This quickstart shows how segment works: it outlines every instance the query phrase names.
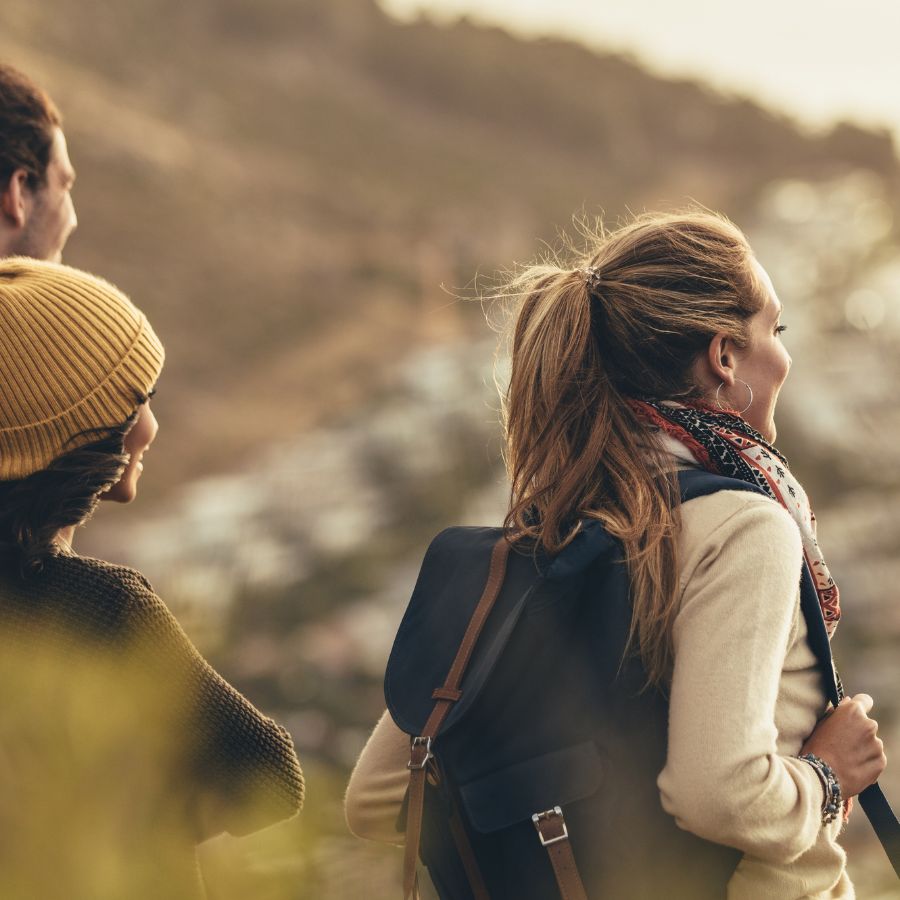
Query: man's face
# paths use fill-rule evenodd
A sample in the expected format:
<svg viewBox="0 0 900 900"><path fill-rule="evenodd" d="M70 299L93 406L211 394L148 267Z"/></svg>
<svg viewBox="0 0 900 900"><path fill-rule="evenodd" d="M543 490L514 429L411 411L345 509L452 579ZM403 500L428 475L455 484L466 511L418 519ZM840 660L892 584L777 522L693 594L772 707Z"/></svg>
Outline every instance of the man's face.
<svg viewBox="0 0 900 900"><path fill-rule="evenodd" d="M46 175L46 183L32 191L26 187L24 193L26 208L26 216L24 228L13 246L11 255L20 255L53 262L60 262L64 245L77 224L71 192L75 179L75 172L69 159L65 138L61 129L56 128Z"/></svg>

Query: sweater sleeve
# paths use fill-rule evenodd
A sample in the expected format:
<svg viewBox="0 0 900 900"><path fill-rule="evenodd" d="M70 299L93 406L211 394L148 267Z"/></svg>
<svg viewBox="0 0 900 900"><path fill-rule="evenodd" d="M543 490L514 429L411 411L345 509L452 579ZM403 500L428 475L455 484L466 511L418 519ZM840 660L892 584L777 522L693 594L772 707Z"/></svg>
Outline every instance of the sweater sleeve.
<svg viewBox="0 0 900 900"><path fill-rule="evenodd" d="M165 721L173 733L171 742L179 777L175 790L183 790L200 840L224 831L241 836L295 814L301 808L304 794L304 781L292 740L288 732L254 707L248 700L217 673L199 653L166 606L141 576L129 585L132 656L156 683L156 700L169 706Z"/></svg>
<svg viewBox="0 0 900 900"><path fill-rule="evenodd" d="M402 844L405 836L397 830L397 822L409 782L409 772L406 765L409 759L409 737L396 726L386 710L365 746L350 778L345 799L345 814L349 829L358 837L395 844Z"/></svg>
<svg viewBox="0 0 900 900"><path fill-rule="evenodd" d="M663 806L683 829L773 863L788 863L810 849L820 836L823 789L814 770L802 761L778 754L775 709L782 670L799 608L799 584L802 549L798 528L785 510L765 498L742 493L737 510L707 534L691 568L682 572L682 597L673 632L675 658L670 701L670 722L666 765L658 779Z"/></svg>

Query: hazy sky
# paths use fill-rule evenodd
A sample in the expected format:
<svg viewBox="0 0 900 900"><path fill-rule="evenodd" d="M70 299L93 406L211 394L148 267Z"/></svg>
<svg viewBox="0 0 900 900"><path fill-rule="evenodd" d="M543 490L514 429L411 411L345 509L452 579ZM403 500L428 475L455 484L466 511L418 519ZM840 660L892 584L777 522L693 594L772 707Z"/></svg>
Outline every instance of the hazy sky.
<svg viewBox="0 0 900 900"><path fill-rule="evenodd" d="M627 51L658 72L698 76L725 89L751 95L816 126L841 118L890 127L900 138L900 3L888 0L810 0L755 0L751 3L722 0L518 0L378 0L386 10L402 17L424 10L437 17L467 14L473 19L501 25L527 34L552 33L582 40L597 47Z"/></svg>

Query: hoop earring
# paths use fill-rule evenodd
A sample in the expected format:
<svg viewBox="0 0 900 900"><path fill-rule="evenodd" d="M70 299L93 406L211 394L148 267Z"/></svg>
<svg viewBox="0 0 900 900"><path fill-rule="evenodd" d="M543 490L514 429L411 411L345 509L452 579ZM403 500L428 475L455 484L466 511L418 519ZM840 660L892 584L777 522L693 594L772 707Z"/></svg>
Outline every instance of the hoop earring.
<svg viewBox="0 0 900 900"><path fill-rule="evenodd" d="M749 409L753 402L753 393L752 389L748 383L740 379L735 379L745 385L749 393L749 399L747 404L742 410L738 411L738 415L742 415ZM719 385L716 391L715 397L717 405L721 411L729 411L728 407L723 407L720 401L720 394L721 388L726 384L723 380Z"/></svg>

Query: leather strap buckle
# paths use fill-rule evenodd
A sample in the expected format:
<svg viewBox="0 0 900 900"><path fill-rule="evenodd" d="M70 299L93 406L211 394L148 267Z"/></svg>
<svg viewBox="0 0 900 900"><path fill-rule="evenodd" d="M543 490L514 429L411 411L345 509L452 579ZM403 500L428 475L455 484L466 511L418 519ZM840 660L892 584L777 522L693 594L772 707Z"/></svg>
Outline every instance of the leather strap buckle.
<svg viewBox="0 0 900 900"><path fill-rule="evenodd" d="M410 759L406 767L411 770L422 770L426 768L427 764L433 757L431 750L432 741L431 737L417 736L412 738ZM424 753L420 752L424 749Z"/></svg>
<svg viewBox="0 0 900 900"><path fill-rule="evenodd" d="M560 807L556 806L553 808L533 815L532 820L538 833L542 846L548 846L564 840L568 840L568 833L564 817ZM553 832L557 824L560 830L555 835Z"/></svg>

